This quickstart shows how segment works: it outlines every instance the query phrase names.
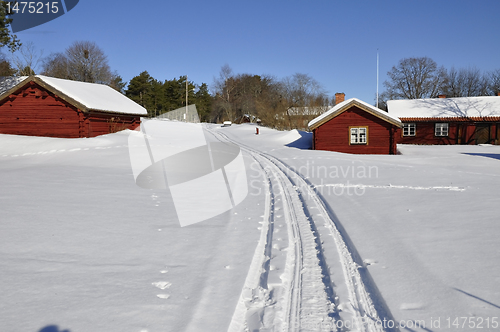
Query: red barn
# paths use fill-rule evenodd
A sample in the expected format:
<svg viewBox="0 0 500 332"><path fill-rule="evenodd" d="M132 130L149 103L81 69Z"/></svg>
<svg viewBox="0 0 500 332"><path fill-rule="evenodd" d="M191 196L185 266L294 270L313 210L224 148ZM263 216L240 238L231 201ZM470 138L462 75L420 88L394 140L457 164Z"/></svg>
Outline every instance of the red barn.
<svg viewBox="0 0 500 332"><path fill-rule="evenodd" d="M397 143L412 144L500 144L500 96L485 96L483 97L439 98L429 99L399 100L391 100L387 102L389 114L399 117L403 124L403 129Z"/></svg>
<svg viewBox="0 0 500 332"><path fill-rule="evenodd" d="M396 141L399 136L402 125L401 121L385 112L356 98L353 98L339 103L328 111L308 123L309 128L313 133L313 149L333 151L358 154L396 154L397 150Z"/></svg>
<svg viewBox="0 0 500 332"><path fill-rule="evenodd" d="M140 125L140 117L147 115L147 110L117 91L106 85L80 82L37 75L36 76L13 78L7 78L0 82L0 133L5 134L70 138L93 137L126 129L134 129Z"/></svg>

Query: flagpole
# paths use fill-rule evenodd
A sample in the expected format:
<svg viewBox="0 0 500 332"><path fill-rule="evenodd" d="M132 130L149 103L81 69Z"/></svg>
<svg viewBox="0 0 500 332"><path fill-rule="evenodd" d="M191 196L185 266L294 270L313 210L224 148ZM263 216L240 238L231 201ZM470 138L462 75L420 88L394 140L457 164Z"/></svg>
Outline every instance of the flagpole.
<svg viewBox="0 0 500 332"><path fill-rule="evenodd" d="M188 122L188 75L186 75L186 104L185 117L185 121Z"/></svg>
<svg viewBox="0 0 500 332"><path fill-rule="evenodd" d="M376 106L378 109L379 105L379 53L377 48L377 81L376 102Z"/></svg>

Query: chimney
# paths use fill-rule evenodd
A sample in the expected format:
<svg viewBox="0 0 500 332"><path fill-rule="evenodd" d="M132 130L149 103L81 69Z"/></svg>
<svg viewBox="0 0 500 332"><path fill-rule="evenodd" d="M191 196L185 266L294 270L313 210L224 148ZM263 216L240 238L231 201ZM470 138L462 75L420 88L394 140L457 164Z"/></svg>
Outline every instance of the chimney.
<svg viewBox="0 0 500 332"><path fill-rule="evenodd" d="M438 98L442 98L442 99L446 98L446 95L445 94L442 94L438 95Z"/></svg>
<svg viewBox="0 0 500 332"><path fill-rule="evenodd" d="M345 99L345 93L336 93L335 96L335 105L336 105L344 101Z"/></svg>

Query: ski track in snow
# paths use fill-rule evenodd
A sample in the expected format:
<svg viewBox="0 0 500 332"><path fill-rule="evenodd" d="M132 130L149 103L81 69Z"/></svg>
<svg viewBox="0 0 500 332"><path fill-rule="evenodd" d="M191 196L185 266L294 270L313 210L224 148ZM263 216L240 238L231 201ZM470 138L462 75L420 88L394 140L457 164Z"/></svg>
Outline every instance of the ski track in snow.
<svg viewBox="0 0 500 332"><path fill-rule="evenodd" d="M387 317L379 315L374 303L384 303L382 298L371 299L378 293L370 289L376 294L370 294L360 270L365 268L354 261L353 254L323 202L314 189L306 180L278 159L232 140L223 134L207 128L207 130L219 140L232 142L251 155L265 173L267 185L266 208L259 241L242 292L231 321L228 332L249 331L347 331L339 313L342 309L336 305L340 302L349 304L345 310L352 314L355 326L351 326L351 331L385 331L378 323ZM316 230L316 224L322 223L329 229L339 255L343 271L343 280L335 280L336 284L345 284L348 290L348 299L340 299L333 293L332 284L319 236ZM274 227L280 216L276 213L277 197L281 192L283 212L286 222L288 241L284 271L280 276L281 284L267 284L268 278L272 272L272 247L277 248L273 242ZM315 208L320 213L312 215L307 212Z"/></svg>
<svg viewBox="0 0 500 332"><path fill-rule="evenodd" d="M318 188L324 187L343 188L355 188L364 189L368 188L373 189L397 189L420 190L438 190L459 191L465 191L466 189L462 187L450 186L434 186L428 187L418 186L392 185L393 184L385 185L376 185L354 184L349 184L338 183L334 184L317 185L313 187Z"/></svg>

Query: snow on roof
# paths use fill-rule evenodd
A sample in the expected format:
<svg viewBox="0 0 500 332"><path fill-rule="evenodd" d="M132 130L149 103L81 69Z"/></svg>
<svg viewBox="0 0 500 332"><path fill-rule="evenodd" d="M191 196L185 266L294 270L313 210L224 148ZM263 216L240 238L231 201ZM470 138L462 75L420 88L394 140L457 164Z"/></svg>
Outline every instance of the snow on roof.
<svg viewBox="0 0 500 332"><path fill-rule="evenodd" d="M2 95L13 89L29 81L33 81L54 93L71 104L73 104L85 111L91 110L116 113L124 114L147 115L147 110L119 92L108 86L103 84L89 83L56 78L38 75L27 77L19 77L16 84L11 85L6 91L0 91L1 96Z"/></svg>
<svg viewBox="0 0 500 332"><path fill-rule="evenodd" d="M5 77L0 77L0 95L9 90L24 80L29 77L27 76L16 77L12 76L7 76Z"/></svg>
<svg viewBox="0 0 500 332"><path fill-rule="evenodd" d="M428 99L398 100L391 100L387 102L389 114L401 118L432 118L455 117L477 117L500 116L500 97L496 96L485 96L481 97L440 98Z"/></svg>
<svg viewBox="0 0 500 332"><path fill-rule="evenodd" d="M356 98L351 98L340 103L336 105L332 108L309 122L308 125L309 129L313 129L318 127L330 119L340 114L348 109L352 106L356 106L366 111L371 114L400 127L402 126L401 121L396 117L378 108Z"/></svg>
<svg viewBox="0 0 500 332"><path fill-rule="evenodd" d="M106 85L68 80L49 77L40 75L36 75L35 78L49 85L75 101L76 101L84 106L89 110L95 110L107 112L111 112L129 114L136 114L147 115L147 110L146 109L114 89Z"/></svg>

